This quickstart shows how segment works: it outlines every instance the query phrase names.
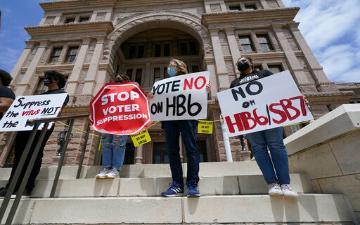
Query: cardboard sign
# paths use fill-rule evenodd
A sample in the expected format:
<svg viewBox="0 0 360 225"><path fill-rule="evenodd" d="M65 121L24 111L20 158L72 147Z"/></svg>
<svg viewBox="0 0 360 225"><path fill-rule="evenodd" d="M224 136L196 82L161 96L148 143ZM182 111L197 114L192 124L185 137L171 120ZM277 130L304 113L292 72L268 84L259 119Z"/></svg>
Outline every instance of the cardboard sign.
<svg viewBox="0 0 360 225"><path fill-rule="evenodd" d="M146 131L143 131L136 135L132 135L131 138L135 147L138 147L147 143L151 142L151 138L149 134L148 130L144 130Z"/></svg>
<svg viewBox="0 0 360 225"><path fill-rule="evenodd" d="M62 94L36 95L28 96L18 96L4 115L0 122L0 131L4 132L15 131L23 131L32 130L34 126L27 125L27 121L34 119L56 118L59 114L66 98L68 94L64 93Z"/></svg>
<svg viewBox="0 0 360 225"><path fill-rule="evenodd" d="M183 120L190 120L203 119L207 118L207 92L206 87L209 83L209 71L195 73L172 77L155 82L153 86L152 91L154 98L150 100L150 104L151 120L156 121Z"/></svg>
<svg viewBox="0 0 360 225"><path fill-rule="evenodd" d="M109 83L104 85L91 102L91 115L93 123L92 127L97 131L104 133L107 133L119 135L131 135L139 133L150 121L149 105L148 102L147 97L137 83L130 82L125 83Z"/></svg>
<svg viewBox="0 0 360 225"><path fill-rule="evenodd" d="M285 71L259 80L255 80L237 87L221 92L217 93L218 98L222 114L230 137L246 134L268 129L296 124L300 122L312 120L313 118L305 102L303 97L293 79L289 71Z"/></svg>
<svg viewBox="0 0 360 225"><path fill-rule="evenodd" d="M199 120L198 123L198 133L205 134L212 134L213 132L213 122L211 121Z"/></svg>

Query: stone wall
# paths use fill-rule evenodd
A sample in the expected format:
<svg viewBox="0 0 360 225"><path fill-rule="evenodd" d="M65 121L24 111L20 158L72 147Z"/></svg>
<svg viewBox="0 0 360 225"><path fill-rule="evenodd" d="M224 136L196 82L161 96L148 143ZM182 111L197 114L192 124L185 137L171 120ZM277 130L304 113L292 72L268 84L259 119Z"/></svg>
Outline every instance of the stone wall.
<svg viewBox="0 0 360 225"><path fill-rule="evenodd" d="M343 193L348 199L354 213L354 218L360 219L360 118L360 104L355 104L351 105L343 105L290 136L285 141L289 154L290 171L293 173L304 173L310 178L313 187L316 192L329 194L338 193Z"/></svg>

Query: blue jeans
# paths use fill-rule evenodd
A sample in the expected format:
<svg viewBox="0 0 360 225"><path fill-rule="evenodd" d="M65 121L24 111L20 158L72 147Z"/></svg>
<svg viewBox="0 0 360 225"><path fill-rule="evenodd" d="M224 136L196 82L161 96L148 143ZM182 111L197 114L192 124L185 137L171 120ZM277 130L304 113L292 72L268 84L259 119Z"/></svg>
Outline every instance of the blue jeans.
<svg viewBox="0 0 360 225"><path fill-rule="evenodd" d="M126 144L129 136L122 136L110 134L102 134L102 166L105 168L115 168L118 170L120 170L122 166L124 161Z"/></svg>
<svg viewBox="0 0 360 225"><path fill-rule="evenodd" d="M181 161L180 156L179 137L181 132L181 137L185 144L188 165L187 174L187 184L197 185L199 178L199 170L200 156L197 145L196 141L197 127L197 121L193 120L186 120L182 121L165 121L161 123L165 131L165 135L167 148L169 156L169 159L172 176L173 181L174 181L183 187L183 174Z"/></svg>
<svg viewBox="0 0 360 225"><path fill-rule="evenodd" d="M288 157L286 148L283 142L283 135L284 129L281 127L271 129L257 132L246 135L246 138L250 141L256 161L263 174L265 179L268 184L274 183L285 184L290 184L289 168L288 163ZM268 152L268 148L270 152L270 156Z"/></svg>

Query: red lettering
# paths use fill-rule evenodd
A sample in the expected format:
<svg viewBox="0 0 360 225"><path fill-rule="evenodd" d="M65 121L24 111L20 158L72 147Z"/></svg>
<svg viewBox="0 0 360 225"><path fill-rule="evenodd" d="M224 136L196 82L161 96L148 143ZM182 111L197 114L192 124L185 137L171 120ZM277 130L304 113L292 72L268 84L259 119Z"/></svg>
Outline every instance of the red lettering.
<svg viewBox="0 0 360 225"><path fill-rule="evenodd" d="M260 126L268 125L269 121L268 117L264 116L259 116L256 110L258 109L254 109L253 111L254 119L255 119L257 124L262 125Z"/></svg>
<svg viewBox="0 0 360 225"><path fill-rule="evenodd" d="M184 85L183 90L190 89L190 91L193 87L193 85L194 81L193 83L194 78L189 78L191 79L185 79L184 81Z"/></svg>
<svg viewBox="0 0 360 225"><path fill-rule="evenodd" d="M274 108L278 106L282 107L280 106L282 105L278 103L274 103L269 106L269 111L272 113L276 114L280 116L280 119L279 120L272 118L272 121L277 124L279 124L284 123L287 119L287 115L284 111Z"/></svg>
<svg viewBox="0 0 360 225"><path fill-rule="evenodd" d="M235 122L232 122L230 116L226 116L225 119L225 121L227 125L228 129L230 133L235 133L235 126L237 127L238 131L242 131L244 130L243 125L241 121L241 118L240 113L234 115Z"/></svg>
<svg viewBox="0 0 360 225"><path fill-rule="evenodd" d="M195 88L198 90L202 89L206 84L206 78L204 76L200 76L196 78L195 81ZM201 82L200 84L199 86L199 82Z"/></svg>
<svg viewBox="0 0 360 225"><path fill-rule="evenodd" d="M280 101L280 105L281 104L283 108L285 113L286 113L287 117L290 121L294 120L300 116L300 112L297 108L292 105L292 101L288 99L284 99ZM295 113L292 117L291 112Z"/></svg>
<svg viewBox="0 0 360 225"><path fill-rule="evenodd" d="M297 98L300 102L300 107L302 115L305 116L307 115L306 104L303 96L297 96L289 99L292 100L297 100Z"/></svg>
<svg viewBox="0 0 360 225"><path fill-rule="evenodd" d="M251 115L251 113L247 112L243 112L242 114L241 112L241 117L243 124L245 130L253 129L256 125L256 121L255 120ZM250 122L254 123L251 126Z"/></svg>

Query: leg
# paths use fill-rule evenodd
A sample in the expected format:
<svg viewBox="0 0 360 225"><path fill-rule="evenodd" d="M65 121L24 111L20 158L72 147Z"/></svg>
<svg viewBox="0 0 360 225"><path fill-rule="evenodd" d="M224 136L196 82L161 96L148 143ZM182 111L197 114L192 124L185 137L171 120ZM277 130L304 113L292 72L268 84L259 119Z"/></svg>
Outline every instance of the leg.
<svg viewBox="0 0 360 225"><path fill-rule="evenodd" d="M265 136L270 152L273 164L280 184L290 184L289 168L288 163L288 158L287 151L284 145L283 140L283 129L284 128L281 127L272 129L265 131Z"/></svg>
<svg viewBox="0 0 360 225"><path fill-rule="evenodd" d="M180 135L178 124L174 121L164 121L163 125L165 132L166 143L168 151L169 157L170 166L172 175L172 178L176 183L182 187L183 185L183 174L180 156L179 139L179 133Z"/></svg>
<svg viewBox="0 0 360 225"><path fill-rule="evenodd" d="M114 135L113 140L113 146L112 167L118 170L121 170L122 166L123 166L125 154L126 144L128 140L129 136L125 135L125 136Z"/></svg>
<svg viewBox="0 0 360 225"><path fill-rule="evenodd" d="M197 128L197 121L192 120L188 120L186 121L182 121L178 123L180 128L181 134L186 147L186 151L188 163L187 178L187 184L190 184L196 187L199 180L199 170L200 156L198 148L196 141L197 136L196 132Z"/></svg>
<svg viewBox="0 0 360 225"><path fill-rule="evenodd" d="M113 135L111 134L102 134L101 138L102 142L101 141L102 147L102 164L103 168L111 168L112 166L112 147Z"/></svg>
<svg viewBox="0 0 360 225"><path fill-rule="evenodd" d="M246 138L250 141L255 159L258 165L262 172L265 179L268 184L276 183L277 181L276 175L269 155L268 152L267 145L264 133L263 131L253 133L249 134L246 135Z"/></svg>
<svg viewBox="0 0 360 225"><path fill-rule="evenodd" d="M53 128L46 132L44 139L41 144L40 150L35 161L33 168L29 177L29 179L26 186L26 189L30 194L35 185L35 182L36 178L40 171L42 163L43 151L45 147L47 142L51 135L53 131ZM34 142L33 149L36 147L36 143L38 142ZM40 138L40 132L38 132L39 136Z"/></svg>
<svg viewBox="0 0 360 225"><path fill-rule="evenodd" d="M8 188L11 182L14 175L16 169L18 165L23 152L30 137L31 133L32 132L25 131L21 131L19 132L18 132L16 137L15 140L14 159L14 163L11 172L9 180L6 186ZM20 178L16 185L14 191L16 192L20 185L21 181ZM24 169L23 169L21 173L20 177L23 177L26 170ZM24 167L26 167L29 156L25 162L25 163ZM34 141L35 142L36 140L36 136ZM29 154L31 155L31 150Z"/></svg>

